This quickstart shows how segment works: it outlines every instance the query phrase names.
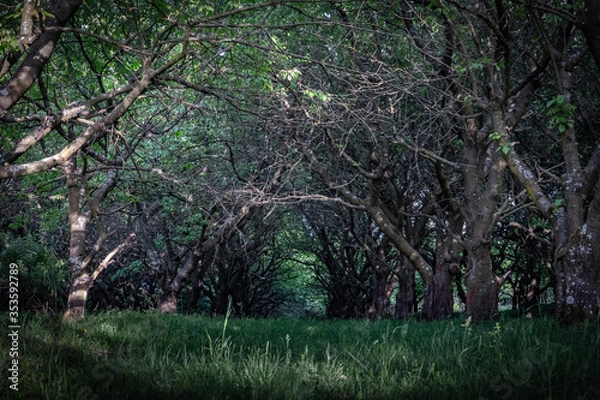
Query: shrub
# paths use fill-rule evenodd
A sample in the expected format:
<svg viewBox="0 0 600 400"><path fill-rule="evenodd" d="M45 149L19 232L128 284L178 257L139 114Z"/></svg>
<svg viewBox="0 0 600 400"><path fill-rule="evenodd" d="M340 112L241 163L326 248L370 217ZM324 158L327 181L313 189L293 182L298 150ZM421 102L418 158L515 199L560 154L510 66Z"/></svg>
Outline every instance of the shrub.
<svg viewBox="0 0 600 400"><path fill-rule="evenodd" d="M53 250L40 244L30 236L10 240L6 236L0 239L2 246L0 252L0 288L4 292L8 287L8 270L11 263L18 264L19 304L21 310L34 310L46 307L55 310L62 308L66 302L68 287L68 273L65 261L58 259ZM8 299L5 295L0 300L0 311L6 311L8 307Z"/></svg>

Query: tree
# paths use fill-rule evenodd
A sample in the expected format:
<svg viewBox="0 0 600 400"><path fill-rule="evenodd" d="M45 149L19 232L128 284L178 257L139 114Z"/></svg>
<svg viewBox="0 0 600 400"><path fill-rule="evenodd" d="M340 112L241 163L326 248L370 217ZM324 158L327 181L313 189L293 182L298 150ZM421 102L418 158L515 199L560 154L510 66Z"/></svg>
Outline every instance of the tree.
<svg viewBox="0 0 600 400"><path fill-rule="evenodd" d="M592 244L597 243L600 232L600 199L598 192L600 165L600 151L586 113L581 115L583 123L576 127L575 120L576 104L586 107L576 96L575 78L587 49L581 47L576 39L579 34L570 20L554 19L553 32L544 23L544 18L536 8L530 12L549 64L549 72L554 80L554 93L546 103L544 136L557 145L561 152L561 175L551 174L555 185L545 186L534 172L531 155L509 147L505 155L512 172L522 184L542 215L549 220L552 228L554 247L553 265L555 280L556 313L558 318L565 321L574 322L597 317L600 311L600 293L597 288L600 284L600 256ZM588 46L594 52L594 39L590 35L590 27L585 25ZM506 146L512 136L502 137L502 145ZM596 17L593 12L585 21Z"/></svg>
<svg viewBox="0 0 600 400"><path fill-rule="evenodd" d="M315 73L306 68L299 71L304 76L295 83L299 90L289 85L292 95L282 103L297 145L307 161L326 184L352 206L364 209L404 256L410 259L428 287L434 285L434 270L416 246L419 241L408 238L403 229L404 218L398 218L392 211L399 208L412 215L414 209L421 209L421 215L432 215L435 201L431 202L426 197L438 188L429 187L415 192L413 206L401 208L393 189L399 187L393 178L397 154L391 144L395 143L418 153L418 147L409 142L427 144L428 138L436 138L431 131L411 135L396 118L401 115L394 112L397 104L401 104L404 98L413 95L419 81L403 84L394 79L396 68L407 69L407 75L415 75L414 67L396 64L397 58L387 56L389 50L383 44L382 31L375 30L361 36L356 32L365 31L358 23L347 29L354 46L350 48L349 65L338 69L333 65L325 80L320 77L319 61L315 61ZM499 200L505 164L501 154L493 153L491 163L483 164L490 145L486 140L491 123L503 129L504 121L499 111L488 110L490 118L481 125L474 118L465 126L455 120L457 101L453 98L447 102L447 110L432 108L439 114L447 113L447 119L431 116L434 121L452 125L448 128L463 135L462 142L473 144L463 147L467 165L473 166L464 171L463 210L469 211L458 218L449 213L455 232L444 230L450 244L461 234L461 217L467 222L467 237L463 242L469 249L470 271L467 275L469 291L467 298L471 315L478 320L495 312L498 287L502 280L492 276L489 239L490 231L496 220L495 207ZM356 173L347 176L346 182L365 182L364 186L344 183L344 176L331 177L331 163L325 165L308 143L329 144L328 158L336 157L353 168ZM456 275L458 251L447 248L440 253L440 276L450 276L452 269ZM428 307L441 311L440 317L451 313L451 290L444 289L444 296L441 290L428 290L429 295L442 304ZM427 49L419 46L423 39L409 24L407 28L418 52L427 55ZM433 57L428 57L433 64L429 70L415 70L420 74L440 74L445 66L433 62ZM436 161L456 166L460 164L435 155L436 150L423 152ZM424 96L434 97L438 93L447 93L447 89L428 86ZM320 104L305 97L308 93L326 93ZM438 40L445 45L444 52L454 52L455 45L442 37ZM431 102L427 97L417 102L406 101L416 108ZM451 288L452 279L444 278L437 281L439 285ZM337 10L343 22L348 9ZM390 8L375 12L392 13L391 18L398 18ZM453 80L445 79L441 84L451 87ZM444 186L444 173L438 173L438 177ZM392 189L386 193L384 184L390 184ZM374 23L365 15L365 25ZM462 113L470 115L472 110L465 108ZM445 33L450 34L452 27L448 26ZM412 17L406 15L403 20L410 21ZM466 94L455 93L460 98ZM322 86L323 82L331 82L326 86ZM433 304L429 298L425 304ZM410 52L410 47L401 49ZM442 28L444 19L440 17Z"/></svg>
<svg viewBox="0 0 600 400"><path fill-rule="evenodd" d="M8 132L8 143L13 143L1 157L0 177L7 179L38 173L62 166L66 177L68 206L71 235L68 261L72 281L65 320L82 319L88 290L98 275L123 246L118 246L101 261L92 273L87 271L108 235L102 227L100 204L117 184L118 169L122 167L139 141L134 138L120 150L118 121L149 86L154 78L174 65L186 55L184 50L169 58L168 53L173 49L166 49L166 62L152 60L141 46L135 49L118 42L123 30L113 30L114 39L95 33L106 27L103 20L93 18L94 11L76 14L90 23L88 31L65 27L66 23L75 13L82 2L64 1L48 3L47 8L34 8L33 2L25 1L22 9L20 47L9 51L4 59L5 73L14 72L2 83L1 114L4 122L14 125ZM87 168L92 159L108 168L104 181L94 191L88 181L93 175ZM96 242L88 254L86 248L90 221L97 223ZM122 69L113 66L130 68L136 64L141 66L131 82L118 76ZM61 56L53 62L60 72L48 73L47 66L51 55ZM54 86L54 80L69 82L68 76L75 78L71 87ZM79 89L85 99L71 103L67 100L77 95ZM68 32L73 41L58 41L64 31ZM81 58L70 57L75 47L81 50ZM134 57L118 54L124 49L132 50ZM93 61L89 56L89 51L98 50L98 57ZM37 33L32 28L34 13L37 19ZM131 234L122 244L129 245L133 237ZM26 153L29 161L18 163ZM122 81L121 87L115 84L120 77ZM79 157L84 164L78 166ZM103 60L103 69L98 69ZM56 136L47 136L52 131ZM93 82L98 83L95 91ZM159 57L160 49L154 56Z"/></svg>
<svg viewBox="0 0 600 400"><path fill-rule="evenodd" d="M291 259L290 249L282 248L278 242L278 235L284 228L285 214L281 212L272 212L267 215L268 211L264 209L257 209L248 218L245 223L232 232L226 241L221 242L209 259L209 265L203 280L198 280L198 285L192 289L192 306L197 307L198 297L194 296L194 289L199 288L197 292L204 295L210 302L210 311L212 315L224 315L228 313L239 316L267 317L276 313L288 300L288 295L281 285L284 280L289 279L289 272L285 262Z"/></svg>
<svg viewBox="0 0 600 400"><path fill-rule="evenodd" d="M502 0L366 2L225 2L215 5L189 0L175 6L165 1L126 0L103 10L100 4L74 1L24 2L2 8L12 16L0 29L0 119L3 124L0 179L19 179L19 187L38 191L34 178L55 182L48 191L56 216L63 198L69 221L69 238L62 236L64 258L68 260L72 281L68 316L81 317L87 292L102 270L115 274L121 266L147 284L148 297L159 296L159 308L173 313L185 287L209 282L216 311L221 312L229 295L246 309L252 305L243 285L255 287L251 270L274 276L280 253L267 251L259 244L267 207L313 202L302 209L325 269L318 270L322 283L330 286L330 314L386 315L396 290L396 316L409 317L415 306L415 281L425 285L420 315L427 320L449 317L453 312L455 286L460 295L465 277L467 314L478 321L496 314L499 294L505 282L536 297L553 281L559 319L584 320L598 315L599 257L593 245L600 235L599 154L595 115L597 84L582 79L598 75L598 10L591 0L574 4L543 0L525 2ZM552 278L535 287L550 239L553 243ZM247 248L261 257L236 258L236 253L215 260L215 251L237 252ZM525 248L536 252L521 266L518 251ZM314 216L316 208L326 210L323 221ZM533 218L528 198L540 213ZM142 258L135 264L133 251ZM13 197L4 200L14 208Z"/></svg>
<svg viewBox="0 0 600 400"><path fill-rule="evenodd" d="M382 317L389 315L390 292L395 288L393 276L393 268L387 263L392 261L381 247L378 253L376 241L382 240L373 230L370 219L364 212L334 205L314 204L303 206L301 214L307 240L306 250L314 254L316 259L313 267L316 278L327 295L326 315L331 318L351 318Z"/></svg>
<svg viewBox="0 0 600 400"><path fill-rule="evenodd" d="M133 2L123 2L109 9L101 10L101 4L91 4L79 9L82 2L70 1L49 2L36 8L32 2L26 1L20 10L21 22L18 48L8 48L3 59L0 106L2 122L9 125L1 159L0 178L17 178L63 167L68 186L69 210L72 237L69 251L73 278L71 293L85 293L95 274L90 272L79 275L91 263L106 235L99 229L96 244L86 258L86 240L92 232L89 222L101 219L100 204L117 184L118 172L130 168L139 169L137 165L126 165L141 140L157 134L157 121L168 109L170 126L159 121L163 133L177 125L177 118L191 109L202 110L200 103L205 97L217 97L239 108L243 105L227 93L229 87L233 90L237 72L252 74L241 62L235 73L228 75L219 63L232 47L238 46L240 59L247 55L243 48L258 49L265 38L262 24L248 26L240 23L239 15L264 10L268 13L274 4L259 3L240 8L236 5L224 4L217 8L193 2L186 3L189 7L176 10L162 2L149 2L146 7ZM105 181L95 193L84 195L89 177L86 167L92 159L108 168ZM65 314L81 316L85 296L68 304L78 304L80 311ZM251 34L259 38L258 44L248 46ZM164 173L153 165L145 165L147 169L158 174ZM211 83L224 86L223 91L210 87ZM131 113L135 102L140 108L140 113ZM117 143L124 143L125 151L122 155ZM119 141L131 132L132 140ZM103 271L107 265L102 262L96 271ZM51 54L53 69L47 69ZM257 51L250 51L250 56L257 56ZM66 23L74 18L72 27ZM220 25L215 21L230 21Z"/></svg>

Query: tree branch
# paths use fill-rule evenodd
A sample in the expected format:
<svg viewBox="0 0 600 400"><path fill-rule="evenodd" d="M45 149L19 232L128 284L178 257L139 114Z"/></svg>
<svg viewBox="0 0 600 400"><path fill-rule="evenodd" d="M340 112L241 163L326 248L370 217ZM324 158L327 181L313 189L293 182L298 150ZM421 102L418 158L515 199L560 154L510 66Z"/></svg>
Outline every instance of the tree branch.
<svg viewBox="0 0 600 400"><path fill-rule="evenodd" d="M133 233L126 238L124 242L111 251L102 261L91 275L90 285L90 289L97 278L100 274L102 272L106 269L113 258L121 251L126 247L132 244L136 237L137 236Z"/></svg>
<svg viewBox="0 0 600 400"><path fill-rule="evenodd" d="M0 86L0 119L2 119L10 107L15 104L31 86L49 60L60 37L62 31L54 28L62 26L69 20L83 2L83 0L63 0L53 4L55 5L48 10L55 18L45 18L43 31L31 46L28 51L26 57L15 73L11 77L7 82Z"/></svg>

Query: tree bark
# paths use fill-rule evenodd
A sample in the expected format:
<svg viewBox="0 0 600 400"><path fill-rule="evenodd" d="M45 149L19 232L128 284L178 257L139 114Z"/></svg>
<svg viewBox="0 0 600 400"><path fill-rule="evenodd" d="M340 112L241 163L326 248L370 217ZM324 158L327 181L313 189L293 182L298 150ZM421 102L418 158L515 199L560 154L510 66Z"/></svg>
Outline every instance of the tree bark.
<svg viewBox="0 0 600 400"><path fill-rule="evenodd" d="M85 317L85 308L89 291L100 274L104 271L115 256L125 247L131 244L137 235L131 233L125 240L125 241L110 252L102 261L98 266L93 273L89 273L85 270L85 266L91 261L91 257L86 258L70 286L66 312L63 315L63 321L67 322L81 320ZM99 248L105 238L100 238L96 246Z"/></svg>
<svg viewBox="0 0 600 400"><path fill-rule="evenodd" d="M195 248L181 270L177 274L160 296L156 309L162 313L177 313L177 303L180 292L187 284L191 275L201 264L201 259L202 253Z"/></svg>
<svg viewBox="0 0 600 400"><path fill-rule="evenodd" d="M596 185L596 192L588 209L586 221L571 234L565 244L556 248L554 266L556 277L555 295L556 305L556 315L559 320L568 323L575 323L600 317L600 249L598 245L600 241L600 178Z"/></svg>
<svg viewBox="0 0 600 400"><path fill-rule="evenodd" d="M81 203L81 195L87 189L80 180L82 179L82 172L77 165L77 155L73 155L68 161L65 167L68 201L68 217L70 225L70 234L68 268L71 281L66 310L63 316L63 321L83 320L89 290L98 276L107 266L113 257L126 245L130 244L136 235L130 235L123 244L119 246L106 256L93 273L88 270L90 264L101 248L107 236L99 222L100 212L100 203L117 184L117 172L113 169L108 171L104 182L96 191L92 197L88 199L89 211L83 211ZM86 246L88 225L94 218L98 224L98 237L96 243L88 254Z"/></svg>
<svg viewBox="0 0 600 400"><path fill-rule="evenodd" d="M424 303L421 312L421 318L429 321L442 319L451 317L453 313L454 299L453 285L455 278L460 275L461 271L459 256L461 245L452 235L461 230L464 224L462 216L459 208L450 192L449 188L443 188L451 202L450 207L454 215L449 218L450 222L448 228L448 232L445 239L437 249L433 278L431 284L425 285ZM440 231L440 237L444 233ZM443 180L441 185L444 186Z"/></svg>
<svg viewBox="0 0 600 400"><path fill-rule="evenodd" d="M86 249L86 230L90 219L89 215L83 212L80 207L80 196L79 175L77 166L76 157L72 157L65 168L67 177L68 199L68 217L70 224L70 234L68 267L71 280L66 311L63 316L63 321L80 320L84 318L85 304L87 300L87 296L90 276L86 273L84 261Z"/></svg>
<svg viewBox="0 0 600 400"><path fill-rule="evenodd" d="M537 208L551 222L554 244L553 272L555 279L555 315L559 320L570 323L574 323L598 317L600 310L600 251L597 245L600 241L600 183L598 166L600 161L600 153L596 150L591 156L586 167L582 169L580 162L580 153L576 133L573 126L567 126L561 134L561 142L565 171L562 177L564 204L557 205L539 183L531 167L526 164L512 148L505 156L511 171L524 187ZM557 83L565 100L565 104L569 104L573 85L572 74L568 71L566 62L557 63Z"/></svg>
<svg viewBox="0 0 600 400"><path fill-rule="evenodd" d="M373 319L386 317L388 315L391 303L390 299L391 294L398 281L390 282L390 271L385 269L383 270L374 271L372 277L372 302L368 311L368 316Z"/></svg>
<svg viewBox="0 0 600 400"><path fill-rule="evenodd" d="M460 268L456 262L442 258L436 261L434 271L433 280L431 284L425 286L424 303L421 312L421 318L429 321L442 319L451 317L453 312L454 299L453 284L453 278L456 273L460 272Z"/></svg>
<svg viewBox="0 0 600 400"><path fill-rule="evenodd" d="M467 302L466 304L468 316L475 322L495 317L498 311L498 297L501 281L491 270L491 245L486 243L481 243L469 250L468 264L466 274Z"/></svg>
<svg viewBox="0 0 600 400"><path fill-rule="evenodd" d="M499 151L481 137L483 133L488 132L490 128L502 136L507 136L508 132L505 115L499 104L493 104L488 111L491 125L482 129L476 129L474 121L467 121L467 134L465 142L465 157L469 165L464 172L466 201L465 206L466 220L467 269L465 279L467 291L467 315L474 321L480 321L494 316L498 310L498 304L499 280L492 270L491 255L491 236L497 216L496 212L504 178L504 174L507 164Z"/></svg>
<svg viewBox="0 0 600 400"><path fill-rule="evenodd" d="M9 80L0 87L0 119L3 118L9 108L18 101L31 86L49 60L60 37L61 32L60 28L69 20L83 2L82 0L63 0L58 2L53 2L48 11L54 16L44 20L44 27L43 31L27 51L26 57Z"/></svg>
<svg viewBox="0 0 600 400"><path fill-rule="evenodd" d="M402 320L407 320L411 318L415 310L416 295L415 290L416 283L415 278L415 268L408 262L404 256L402 256L401 265L398 269L397 276L398 274L398 292L396 296L395 318Z"/></svg>

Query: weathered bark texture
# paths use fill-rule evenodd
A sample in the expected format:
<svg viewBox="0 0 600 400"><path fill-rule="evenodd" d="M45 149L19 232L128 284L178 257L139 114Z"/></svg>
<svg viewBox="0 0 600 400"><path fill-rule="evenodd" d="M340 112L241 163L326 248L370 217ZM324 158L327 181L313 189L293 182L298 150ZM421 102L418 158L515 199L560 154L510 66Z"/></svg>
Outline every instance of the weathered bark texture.
<svg viewBox="0 0 600 400"><path fill-rule="evenodd" d="M78 274L73 280L70 287L66 311L63 315L63 321L74 321L83 319L85 314L85 308L89 291L100 274L106 269L113 258L127 246L133 242L136 236L135 234L130 234L124 242L111 251L91 274L86 272L85 269L81 269ZM85 260L92 260L89 256ZM88 263L84 261L84 266Z"/></svg>
<svg viewBox="0 0 600 400"><path fill-rule="evenodd" d="M494 225L498 217L496 213L507 163L491 144L486 144L485 139L490 128L501 135L507 135L506 117L499 104L491 105L489 111L489 125L478 129L474 120L467 120L465 147L465 158L468 162L469 167L465 169L464 175L465 183L465 205L467 268L465 279L467 294L467 314L472 320L477 321L493 317L498 312L498 302L499 282L492 270L491 255L491 236Z"/></svg>
<svg viewBox="0 0 600 400"><path fill-rule="evenodd" d="M83 273L75 277L74 277L70 286L66 310L62 318L64 322L76 321L84 319L85 314L85 308L91 283L91 275Z"/></svg>
<svg viewBox="0 0 600 400"><path fill-rule="evenodd" d="M596 147L584 168L581 164L581 156L574 125L564 127L560 134L565 173L560 177L563 188L564 203L556 205L551 197L538 182L532 166L526 164L514 150L507 151L506 158L511 172L519 180L538 209L551 223L554 243L553 271L555 280L556 317L564 322L573 323L597 317L600 311L600 259L598 243L600 243L600 148ZM557 58L555 65L555 76L560 95L564 96L564 105L570 104L573 90L572 63L578 59L564 59L555 47L552 56ZM595 12L599 10L596 1Z"/></svg>
<svg viewBox="0 0 600 400"><path fill-rule="evenodd" d="M565 245L557 248L555 257L554 266L556 277L555 297L556 303L556 316L561 322L574 323L597 318L600 314L600 216L597 210L591 209L588 215L588 222L585 223L571 235ZM600 197L597 193L596 197Z"/></svg>
<svg viewBox="0 0 600 400"><path fill-rule="evenodd" d="M70 236L68 266L71 280L66 311L63 316L64 321L78 320L83 319L89 284L89 275L86 273L84 261L86 249L86 236L87 226L90 219L89 215L83 212L80 207L80 197L79 176L76 159L74 156L68 163L65 170L67 176L68 198L68 217L70 224Z"/></svg>

